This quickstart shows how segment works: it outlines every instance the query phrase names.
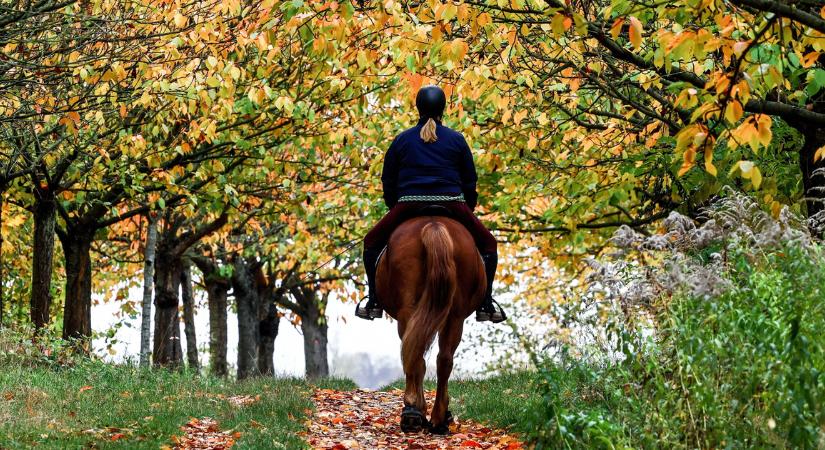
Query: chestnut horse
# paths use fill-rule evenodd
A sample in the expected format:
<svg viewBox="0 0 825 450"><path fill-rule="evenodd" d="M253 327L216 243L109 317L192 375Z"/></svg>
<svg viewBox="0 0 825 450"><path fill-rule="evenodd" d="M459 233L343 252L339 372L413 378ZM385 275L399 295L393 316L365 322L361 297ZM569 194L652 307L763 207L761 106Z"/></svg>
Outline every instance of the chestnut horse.
<svg viewBox="0 0 825 450"><path fill-rule="evenodd" d="M447 217L435 216L421 216L406 221L393 232L385 254L378 263L376 278L377 293L386 312L398 321L398 331L402 341L401 356L406 379L401 427L404 432L416 432L427 426L432 433L446 434L452 417L448 410L448 380L452 370L454 354L461 340L464 320L481 305L485 293L486 281L483 264L472 236L460 223ZM425 372L425 354L434 341L437 332L439 351L437 358L437 391L430 422L426 418L426 405L423 388Z"/></svg>

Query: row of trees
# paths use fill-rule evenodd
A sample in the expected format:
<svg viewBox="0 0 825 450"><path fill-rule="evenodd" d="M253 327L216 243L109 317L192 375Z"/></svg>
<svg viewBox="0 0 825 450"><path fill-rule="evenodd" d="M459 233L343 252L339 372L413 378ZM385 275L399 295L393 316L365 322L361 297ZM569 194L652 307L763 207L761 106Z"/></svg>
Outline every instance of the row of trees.
<svg viewBox="0 0 825 450"><path fill-rule="evenodd" d="M377 84L364 85L340 78L341 64L336 64L310 39L317 26L336 27L343 32L340 46L370 46L373 38L348 21L353 8L328 8L310 24L299 4L214 2L180 4L119 2L22 4L3 17L2 100L2 179L5 250L30 245L32 257L8 261L13 278L30 275L28 288L11 292L14 297L28 291L30 321L37 331L52 325L52 314L62 315L62 335L85 344L92 333L92 293L117 289L144 267L144 315L154 302L153 362L157 365L176 367L182 363L179 308L183 294L185 319L191 318L193 265L201 271L197 278L209 295L213 368L216 373L226 374L226 313L228 292L234 297L240 332L238 374L242 377L259 372L272 373L272 352L278 324L277 304L299 322L307 339L308 375L326 374L325 300L334 283L345 278L349 265L337 261L322 271L313 271L330 251L351 238L345 227L329 228L364 210L351 210L334 193L352 179L335 149L348 145L346 135L337 142L328 139L331 127L349 124ZM66 281L61 290L52 284L56 265ZM55 236L60 241L61 259L55 264ZM55 292L63 296L62 308L51 303Z"/></svg>
<svg viewBox="0 0 825 450"><path fill-rule="evenodd" d="M641 228L677 209L694 216L725 184L755 191L771 206L796 202L811 216L821 212L822 178L818 176L825 140L825 12L817 2L760 0L648 3L614 0L558 2L542 0L423 2L144 1L112 0L92 4L43 0L0 11L0 182L3 235L0 287L0 311L25 312L36 329L48 328L61 315L63 337L86 339L91 335L92 292L106 293L139 279L135 274L144 269L144 315L154 302L153 361L161 365L181 365L179 310L182 296L186 323L193 277L209 297L212 370L225 374L225 313L231 299L240 322L239 375L271 371L271 353L280 313L299 321L307 341L308 373L326 370L324 300L354 275L357 252L339 252L357 241L378 212L380 157L393 135L414 121L413 95L424 82L440 82L450 97L447 123L465 133L473 146L480 175L480 213L508 244L501 249L508 262L505 271L544 280L548 256L563 265L604 244L603 232L622 224ZM31 248L32 258L8 258L10 250ZM537 300L545 293L534 287L526 299ZM62 286L51 283L56 273L65 280Z"/></svg>

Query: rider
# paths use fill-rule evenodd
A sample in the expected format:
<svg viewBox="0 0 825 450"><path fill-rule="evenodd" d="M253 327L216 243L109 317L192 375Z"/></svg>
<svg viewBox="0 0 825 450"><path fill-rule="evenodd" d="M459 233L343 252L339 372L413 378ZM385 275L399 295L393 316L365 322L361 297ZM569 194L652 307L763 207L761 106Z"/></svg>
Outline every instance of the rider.
<svg viewBox="0 0 825 450"><path fill-rule="evenodd" d="M448 208L452 217L464 225L473 236L484 263L487 281L487 287L484 304L476 311L476 320L498 323L506 319L504 311L492 297L492 286L497 264L497 243L494 237L473 214L477 199L476 185L477 177L470 149L462 134L442 125L441 120L446 104L446 96L440 88L434 85L421 87L416 96L416 104L420 118L417 125L399 134L392 142L385 156L382 177L384 200L390 211L364 238L363 260L368 280L368 303L363 307L359 304L356 308L356 316L369 320L382 317L383 311L378 302L375 286L376 261L394 229L424 206L435 204Z"/></svg>

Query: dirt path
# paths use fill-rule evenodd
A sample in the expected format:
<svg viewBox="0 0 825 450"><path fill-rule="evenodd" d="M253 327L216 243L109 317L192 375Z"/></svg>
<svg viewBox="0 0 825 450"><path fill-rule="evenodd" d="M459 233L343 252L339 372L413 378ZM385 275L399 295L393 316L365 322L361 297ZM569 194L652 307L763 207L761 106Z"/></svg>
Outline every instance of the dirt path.
<svg viewBox="0 0 825 450"><path fill-rule="evenodd" d="M413 434L402 433L398 425L400 412L402 408L402 391L396 390L387 392L366 390L344 391L317 389L312 396L317 410L308 423L309 430L304 437L313 449L343 450L348 449L429 449L474 448L515 450L523 448L522 444L516 439L503 433L457 417L449 436L436 436L425 432ZM426 392L426 398L431 409L434 392Z"/></svg>

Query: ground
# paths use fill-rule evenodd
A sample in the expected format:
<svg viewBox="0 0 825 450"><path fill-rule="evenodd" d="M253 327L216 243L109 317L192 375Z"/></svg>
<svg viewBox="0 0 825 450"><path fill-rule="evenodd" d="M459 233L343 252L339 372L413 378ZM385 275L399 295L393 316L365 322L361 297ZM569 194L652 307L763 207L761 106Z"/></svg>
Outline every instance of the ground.
<svg viewBox="0 0 825 450"><path fill-rule="evenodd" d="M165 370L141 370L133 367L92 362L60 362L3 357L0 353L0 449L43 448L190 448L306 448L314 435L338 421L335 415L340 410L340 425L353 419L352 407L375 413L376 421L355 430L362 430L374 438L378 423L385 422L384 438L397 427L401 395L395 391L380 392L357 390L349 380L321 380L309 385L305 380L264 378L240 382ZM451 405L460 425L451 441L431 440L428 435L397 437L422 441L421 448L436 448L447 442L487 448L516 448L516 434L507 435L503 428L517 433L522 408L530 393L529 374L513 377L501 377L483 381L456 381L452 383L453 401ZM343 449L345 444L334 441L328 448ZM315 444L324 449L327 442L319 440ZM359 448L350 442L346 448Z"/></svg>
<svg viewBox="0 0 825 450"><path fill-rule="evenodd" d="M311 448L336 450L353 449L416 449L475 448L517 450L524 447L519 439L502 431L456 416L449 435L437 436L424 431L420 433L402 433L398 425L399 415L403 405L402 399L403 391L396 389L385 391L364 390L340 391L329 389L316 389L312 397L316 408L312 418L307 422L308 432L304 435ZM435 391L426 391L426 397L430 411L435 395Z"/></svg>

